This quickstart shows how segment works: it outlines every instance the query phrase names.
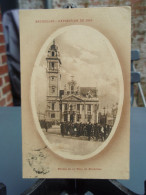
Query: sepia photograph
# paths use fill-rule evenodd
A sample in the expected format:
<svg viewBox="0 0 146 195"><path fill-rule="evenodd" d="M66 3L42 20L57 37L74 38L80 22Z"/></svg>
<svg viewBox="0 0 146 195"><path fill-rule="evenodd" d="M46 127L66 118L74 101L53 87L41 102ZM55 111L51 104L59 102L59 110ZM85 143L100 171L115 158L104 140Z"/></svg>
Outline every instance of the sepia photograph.
<svg viewBox="0 0 146 195"><path fill-rule="evenodd" d="M108 144L112 139L116 132L121 115L123 103L124 92L123 79L121 67L118 57L111 43L102 33L95 29L85 25L70 25L59 29L50 35L42 46L34 64L31 81L31 103L33 116L37 131L49 149L54 153L65 159L78 160L82 160L87 159L99 154Z"/></svg>

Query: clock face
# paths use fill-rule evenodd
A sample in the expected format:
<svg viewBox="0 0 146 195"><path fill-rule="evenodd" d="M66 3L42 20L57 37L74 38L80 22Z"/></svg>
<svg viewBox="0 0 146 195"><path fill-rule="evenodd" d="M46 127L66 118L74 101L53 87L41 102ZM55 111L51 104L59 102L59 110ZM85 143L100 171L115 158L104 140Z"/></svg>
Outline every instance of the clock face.
<svg viewBox="0 0 146 195"><path fill-rule="evenodd" d="M32 110L36 127L36 128L45 144L47 145L49 150L63 158L74 160L81 160L90 158L97 155L104 150L113 139L117 129L121 115L123 103L124 91L123 79L120 62L111 42L100 32L90 27L82 25L72 25L60 29L54 32L46 41L42 47L37 57L32 76L31 85L31 98ZM41 111L43 118L38 115ZM60 57L56 56L60 51Z"/></svg>
<svg viewBox="0 0 146 195"><path fill-rule="evenodd" d="M53 76L51 76L51 81L54 81L55 79L55 77Z"/></svg>

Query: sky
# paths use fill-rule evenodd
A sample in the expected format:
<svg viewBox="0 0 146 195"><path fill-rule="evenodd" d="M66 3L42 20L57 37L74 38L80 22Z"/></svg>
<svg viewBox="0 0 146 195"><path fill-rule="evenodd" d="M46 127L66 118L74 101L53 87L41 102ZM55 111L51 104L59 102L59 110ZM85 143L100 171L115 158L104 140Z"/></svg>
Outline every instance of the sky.
<svg viewBox="0 0 146 195"><path fill-rule="evenodd" d="M120 92L120 88L122 81L123 83L120 65L118 59L114 50L110 42L101 33L94 29L90 27L81 25L72 25L72 26L58 30L57 36L54 37L57 46L60 53L60 58L62 63L60 71L62 75L61 86L62 90L67 80L68 82L72 75L77 82L80 87L97 87L99 99L101 107L104 106L110 106L118 102ZM38 66L35 66L36 71L32 72L34 73L36 78L36 105L45 109L45 103L47 91L46 65L46 60L47 52L53 40L48 39L42 48L44 51Z"/></svg>

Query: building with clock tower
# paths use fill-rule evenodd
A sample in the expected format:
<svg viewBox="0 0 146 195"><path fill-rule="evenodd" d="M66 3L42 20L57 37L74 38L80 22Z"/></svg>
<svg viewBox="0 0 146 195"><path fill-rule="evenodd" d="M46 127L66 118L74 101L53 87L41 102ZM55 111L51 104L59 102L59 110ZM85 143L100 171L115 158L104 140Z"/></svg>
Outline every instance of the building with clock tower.
<svg viewBox="0 0 146 195"><path fill-rule="evenodd" d="M99 98L98 100L97 90L96 87L80 87L76 81L75 82L74 76L71 76L71 80L67 82L66 83L63 90L60 86L61 84L61 62L59 53L58 48L54 40L48 51L47 57L46 58L47 64L46 68L47 80L47 88L48 86L47 93L47 103L46 116L46 120L54 124L58 124L61 122L74 122L72 123L80 122L84 123L89 122L95 123L98 122Z"/></svg>
<svg viewBox="0 0 146 195"><path fill-rule="evenodd" d="M59 57L60 56L57 45L55 43L55 39L50 47L48 51L48 54L46 58L47 64L46 72L47 76L48 85L47 94L47 115L46 117L47 121L60 121L60 112L59 97L60 91L61 75L60 73L61 61Z"/></svg>

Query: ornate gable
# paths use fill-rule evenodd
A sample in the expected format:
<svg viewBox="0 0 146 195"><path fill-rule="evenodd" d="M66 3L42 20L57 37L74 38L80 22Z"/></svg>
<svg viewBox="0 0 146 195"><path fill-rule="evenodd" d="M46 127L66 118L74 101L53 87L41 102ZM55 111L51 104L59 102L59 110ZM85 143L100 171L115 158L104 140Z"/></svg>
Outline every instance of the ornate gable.
<svg viewBox="0 0 146 195"><path fill-rule="evenodd" d="M70 96L67 96L63 98L62 97L62 101L85 101L83 99L77 96L73 95L68 95Z"/></svg>

